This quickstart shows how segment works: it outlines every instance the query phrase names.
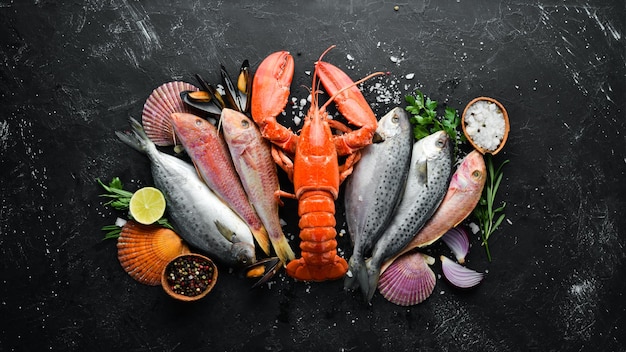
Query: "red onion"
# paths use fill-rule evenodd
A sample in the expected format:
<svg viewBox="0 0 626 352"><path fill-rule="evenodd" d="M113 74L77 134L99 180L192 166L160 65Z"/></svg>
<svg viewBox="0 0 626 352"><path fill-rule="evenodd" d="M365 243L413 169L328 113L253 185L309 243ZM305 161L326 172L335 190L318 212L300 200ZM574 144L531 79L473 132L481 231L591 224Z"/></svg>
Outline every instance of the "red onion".
<svg viewBox="0 0 626 352"><path fill-rule="evenodd" d="M442 237L442 239L451 250L454 254L457 260L460 264L464 264L466 256L469 250L469 238L465 227L457 226L447 231Z"/></svg>
<svg viewBox="0 0 626 352"><path fill-rule="evenodd" d="M445 277L451 284L460 288L469 288L475 286L480 283L483 279L485 275L484 273L480 273L468 268L461 265L446 257L442 255L440 258L442 263L442 267L443 273Z"/></svg>

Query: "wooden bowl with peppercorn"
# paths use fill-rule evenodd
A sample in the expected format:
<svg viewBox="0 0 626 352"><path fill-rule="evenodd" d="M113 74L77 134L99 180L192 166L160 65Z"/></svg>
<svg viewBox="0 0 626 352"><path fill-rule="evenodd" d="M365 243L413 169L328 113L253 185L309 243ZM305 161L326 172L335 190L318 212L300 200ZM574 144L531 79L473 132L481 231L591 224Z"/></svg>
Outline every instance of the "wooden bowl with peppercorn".
<svg viewBox="0 0 626 352"><path fill-rule="evenodd" d="M195 301L200 299L207 295L213 288L217 279L218 275L217 267L210 258L196 253L188 253L179 255L170 261L166 266L163 271L161 282L163 288L168 295L180 301Z"/></svg>

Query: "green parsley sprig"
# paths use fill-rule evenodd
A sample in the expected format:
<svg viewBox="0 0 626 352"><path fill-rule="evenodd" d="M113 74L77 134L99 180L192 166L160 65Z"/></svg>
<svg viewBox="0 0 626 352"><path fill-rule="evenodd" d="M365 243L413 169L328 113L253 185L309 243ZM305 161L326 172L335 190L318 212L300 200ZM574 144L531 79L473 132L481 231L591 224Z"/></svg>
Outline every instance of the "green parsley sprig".
<svg viewBox="0 0 626 352"><path fill-rule="evenodd" d="M481 233L482 244L485 248L489 262L491 258L488 241L490 237L497 229L505 218L504 210L507 202L503 202L496 208L494 208L496 195L503 176L502 168L509 160L504 160L496 170L494 167L492 156L486 153L485 158L487 170L487 177L481 198L472 213L478 222Z"/></svg>
<svg viewBox="0 0 626 352"><path fill-rule="evenodd" d="M405 109L412 115L410 119L414 127L414 136L418 140L440 130L445 131L455 143L455 152L458 151L458 144L466 141L464 134L459 132L458 128L461 122L460 117L456 109L449 107L445 107L443 116L437 117L438 102L427 97L419 90L415 90L415 95L409 95L405 96L405 100L408 104Z"/></svg>
<svg viewBox="0 0 626 352"><path fill-rule="evenodd" d="M114 177L107 187L98 177L97 182L109 193L105 194L101 194L100 197L111 198L108 202L104 203L105 206L110 206L115 209L128 212L130 200L132 198L133 192L128 191L123 189L123 185L121 181L118 177ZM120 237L121 227L115 224L111 225L106 225L100 229L106 232L104 239L114 239ZM162 218L157 221L158 226L159 225L173 230L173 227L166 218ZM128 216L132 219L130 212Z"/></svg>

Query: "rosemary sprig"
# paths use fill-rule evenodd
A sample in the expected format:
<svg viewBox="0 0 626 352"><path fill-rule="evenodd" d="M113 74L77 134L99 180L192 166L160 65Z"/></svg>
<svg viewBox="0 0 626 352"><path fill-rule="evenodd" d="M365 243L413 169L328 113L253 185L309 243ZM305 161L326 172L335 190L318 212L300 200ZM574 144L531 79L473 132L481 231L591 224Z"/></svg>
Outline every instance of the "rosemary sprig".
<svg viewBox="0 0 626 352"><path fill-rule="evenodd" d="M505 217L504 210L507 202L503 202L496 208L494 209L496 194L503 177L502 167L510 160L504 160L496 170L494 167L492 156L486 153L485 159L487 170L487 178L484 189L478 204L472 213L478 222L481 230L481 234L482 244L485 248L489 262L491 260L491 256L488 243L489 238L497 229Z"/></svg>
<svg viewBox="0 0 626 352"><path fill-rule="evenodd" d="M114 177L107 187L98 177L97 182L109 193L100 195L101 197L110 198L108 202L104 203L105 206L108 205L117 210L128 211L130 200L134 192L130 192L123 189L123 185L121 181L118 177ZM107 225L101 228L102 231L106 231L105 235L103 239L114 239L120 237L121 227L115 224L111 225ZM161 218L156 223L161 226L174 230L173 227L166 218ZM129 217L132 218L131 214L127 213Z"/></svg>

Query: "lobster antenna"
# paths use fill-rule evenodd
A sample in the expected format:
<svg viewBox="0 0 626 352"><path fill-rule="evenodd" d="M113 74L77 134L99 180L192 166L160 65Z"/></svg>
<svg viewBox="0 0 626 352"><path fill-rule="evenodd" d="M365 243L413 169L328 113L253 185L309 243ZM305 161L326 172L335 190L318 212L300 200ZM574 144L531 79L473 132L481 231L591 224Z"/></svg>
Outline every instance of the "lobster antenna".
<svg viewBox="0 0 626 352"><path fill-rule="evenodd" d="M380 72L375 72L349 85L342 88L338 91L332 96L325 103L320 109L320 110L324 110L330 103L334 101L336 97L343 93L343 92L364 82L374 77L378 76L385 75L385 72L378 71Z"/></svg>
<svg viewBox="0 0 626 352"><path fill-rule="evenodd" d="M318 102L317 96L320 92L319 85L320 84L317 78L318 77L317 72L317 65L316 65L313 76L312 86L311 89L311 93L312 97L311 106L317 106L317 102ZM332 45L324 51L320 56L317 62L322 61L322 60L325 55L331 50L336 47L336 45Z"/></svg>

